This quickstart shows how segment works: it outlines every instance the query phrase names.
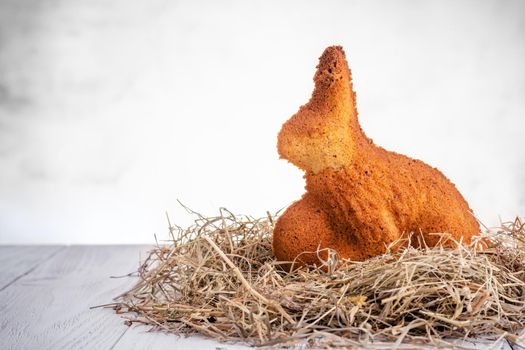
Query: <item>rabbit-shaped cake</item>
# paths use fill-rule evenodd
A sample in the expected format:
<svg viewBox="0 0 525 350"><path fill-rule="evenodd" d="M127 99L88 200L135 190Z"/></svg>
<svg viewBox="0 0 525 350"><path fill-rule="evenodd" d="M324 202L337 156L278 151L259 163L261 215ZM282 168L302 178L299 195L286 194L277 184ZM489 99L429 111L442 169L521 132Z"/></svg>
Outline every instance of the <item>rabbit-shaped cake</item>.
<svg viewBox="0 0 525 350"><path fill-rule="evenodd" d="M273 236L273 250L276 257L284 261L296 261L299 265L319 263L318 249L330 248L336 251L339 257L354 260L363 260L384 253L387 245L410 232L422 235L426 244L433 247L440 238L429 233L445 232L468 244L473 236L479 233L479 226L468 204L453 184L438 170L422 162L397 153L388 151L376 145L365 135L360 126L356 106L356 96L352 87L352 77L342 48L338 46L327 47L322 55L314 78L315 86L311 99L283 125L278 137L278 152L280 156L305 171L306 193L280 216L275 225Z"/></svg>

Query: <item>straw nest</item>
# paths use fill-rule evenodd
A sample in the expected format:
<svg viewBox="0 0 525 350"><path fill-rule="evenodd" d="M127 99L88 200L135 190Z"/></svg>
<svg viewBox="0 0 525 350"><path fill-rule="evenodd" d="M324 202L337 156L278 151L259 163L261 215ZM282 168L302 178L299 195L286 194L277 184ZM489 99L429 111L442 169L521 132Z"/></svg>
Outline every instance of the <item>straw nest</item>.
<svg viewBox="0 0 525 350"><path fill-rule="evenodd" d="M113 307L131 323L149 324L156 329L178 334L200 333L222 341L239 341L258 346L294 346L337 347L341 346L378 347L389 342L400 348L412 344L447 345L446 339L483 336L493 340L505 338L513 343L520 343L525 321L525 225L518 219L486 233L484 239L490 241L490 248L481 251L475 248L476 243L454 249L436 247L389 249L386 254L361 262L338 260L335 252L321 255L330 257L322 266L297 269L290 273L284 270L272 255L271 238L275 217L255 218L235 215L222 208L217 217L205 217L198 214L194 225L185 229L170 224L170 242L154 247L138 271L138 281L132 289L116 298Z"/></svg>

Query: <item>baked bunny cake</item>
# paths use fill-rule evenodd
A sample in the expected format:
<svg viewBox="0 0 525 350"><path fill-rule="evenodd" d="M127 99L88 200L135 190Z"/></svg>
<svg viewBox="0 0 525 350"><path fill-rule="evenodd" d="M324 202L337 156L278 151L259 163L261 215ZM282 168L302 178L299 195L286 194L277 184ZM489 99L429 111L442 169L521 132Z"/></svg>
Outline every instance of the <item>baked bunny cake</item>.
<svg viewBox="0 0 525 350"><path fill-rule="evenodd" d="M366 136L359 124L355 93L352 86L352 77L342 48L338 46L327 47L322 55L314 77L315 87L310 100L283 125L278 135L278 154L305 172L306 190L302 198L294 203L280 216L275 225L273 236L273 251L278 260L289 261L296 259L297 264L319 264L318 249L330 248L336 251L339 257L359 261L384 253L387 245L408 233L413 232L422 236L427 245L435 245L440 238L430 233L447 232L455 239L469 244L472 236L479 234L479 226L469 206L452 182L437 169L415 159L383 149Z"/></svg>

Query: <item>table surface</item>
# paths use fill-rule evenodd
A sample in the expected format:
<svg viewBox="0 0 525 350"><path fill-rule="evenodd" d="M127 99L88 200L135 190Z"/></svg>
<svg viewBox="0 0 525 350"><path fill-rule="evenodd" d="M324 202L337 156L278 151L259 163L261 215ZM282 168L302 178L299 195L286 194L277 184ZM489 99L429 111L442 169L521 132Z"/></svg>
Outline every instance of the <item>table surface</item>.
<svg viewBox="0 0 525 350"><path fill-rule="evenodd" d="M107 308L90 309L90 307L111 302L112 298L125 291L137 280L133 278L109 278L124 275L137 270L140 259L144 257L149 247L145 245L118 245L113 246L0 246L0 349L188 349L251 349L249 346L223 344L198 336L187 338L159 333L148 332L145 326L126 326L123 319ZM466 342L462 345L472 349L518 350L518 346L511 347L505 340L494 344Z"/></svg>

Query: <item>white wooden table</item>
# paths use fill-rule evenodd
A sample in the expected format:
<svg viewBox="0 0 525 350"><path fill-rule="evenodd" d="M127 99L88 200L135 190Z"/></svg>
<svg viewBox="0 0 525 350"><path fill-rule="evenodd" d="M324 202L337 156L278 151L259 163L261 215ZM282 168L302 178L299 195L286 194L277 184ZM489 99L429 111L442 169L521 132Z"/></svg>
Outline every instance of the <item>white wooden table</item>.
<svg viewBox="0 0 525 350"><path fill-rule="evenodd" d="M160 333L148 333L146 328L142 326L127 327L123 320L110 309L90 309L90 307L111 302L113 297L123 292L134 283L135 278L110 278L110 276L120 276L135 271L141 257L145 257L148 246L0 246L0 349L183 349L207 349L214 350L218 348L233 350L251 348L241 345L227 345L199 337L184 338ZM506 350L513 349L503 340L491 347L482 343L475 345L468 343L464 345L472 348Z"/></svg>

